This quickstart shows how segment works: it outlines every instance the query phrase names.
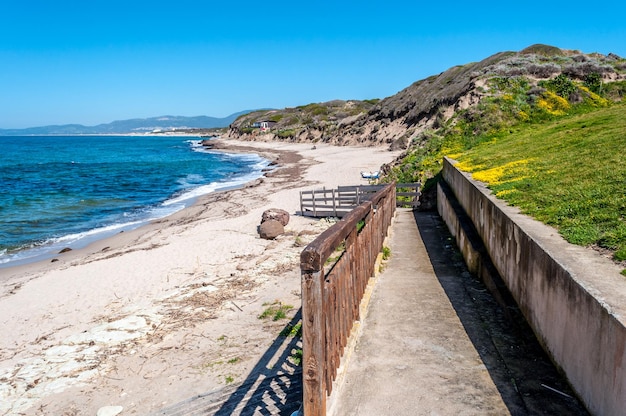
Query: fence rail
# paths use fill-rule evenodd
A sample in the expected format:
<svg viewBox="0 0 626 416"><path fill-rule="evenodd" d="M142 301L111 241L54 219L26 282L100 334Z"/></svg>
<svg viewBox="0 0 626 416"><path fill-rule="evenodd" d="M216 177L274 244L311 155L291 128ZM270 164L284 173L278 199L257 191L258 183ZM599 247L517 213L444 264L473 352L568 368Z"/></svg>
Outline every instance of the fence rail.
<svg viewBox="0 0 626 416"><path fill-rule="evenodd" d="M303 216L318 217L335 217L342 218L358 206L363 202L371 199L374 194L384 188L385 184L377 185L340 186L336 189L320 189L300 192L300 211ZM419 190L421 183L401 183L396 185L396 196L397 194L396 207L410 207L415 208L420 205L419 198L421 194Z"/></svg>
<svg viewBox="0 0 626 416"><path fill-rule="evenodd" d="M396 184L389 184L382 187L365 201L344 216L342 220L324 232L301 252L302 293L303 381L303 408L305 416L324 416L326 412L326 398L331 393L334 380L354 322L359 319L359 306L369 279L373 276L376 258L382 250L383 242L395 212L396 204Z"/></svg>

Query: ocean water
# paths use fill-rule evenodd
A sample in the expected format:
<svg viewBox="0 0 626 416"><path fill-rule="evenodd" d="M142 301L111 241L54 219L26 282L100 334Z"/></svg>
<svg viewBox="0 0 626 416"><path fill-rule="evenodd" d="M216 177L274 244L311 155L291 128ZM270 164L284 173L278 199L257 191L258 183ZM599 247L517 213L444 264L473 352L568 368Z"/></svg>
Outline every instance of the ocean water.
<svg viewBox="0 0 626 416"><path fill-rule="evenodd" d="M0 268L52 257L65 247L80 248L97 239L140 226L152 220L169 215L193 203L198 196L223 189L234 188L261 176L262 170L268 166L268 161L256 155L229 154L211 151L201 146L199 138L165 136L161 137L133 136L78 136L0 137Z"/></svg>

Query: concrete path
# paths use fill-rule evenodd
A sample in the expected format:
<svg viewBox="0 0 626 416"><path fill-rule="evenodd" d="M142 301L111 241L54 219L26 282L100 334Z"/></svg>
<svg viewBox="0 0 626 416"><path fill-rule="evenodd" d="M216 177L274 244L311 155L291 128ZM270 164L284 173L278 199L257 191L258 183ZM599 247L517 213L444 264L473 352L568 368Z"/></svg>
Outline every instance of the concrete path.
<svg viewBox="0 0 626 416"><path fill-rule="evenodd" d="M512 305L502 307L496 303L482 284L467 272L443 224L436 213L414 213L409 210L399 210L394 221L390 242L391 258L375 287L359 339L329 405L329 416L432 415L587 415L586 411L574 397L566 382L559 376Z"/></svg>

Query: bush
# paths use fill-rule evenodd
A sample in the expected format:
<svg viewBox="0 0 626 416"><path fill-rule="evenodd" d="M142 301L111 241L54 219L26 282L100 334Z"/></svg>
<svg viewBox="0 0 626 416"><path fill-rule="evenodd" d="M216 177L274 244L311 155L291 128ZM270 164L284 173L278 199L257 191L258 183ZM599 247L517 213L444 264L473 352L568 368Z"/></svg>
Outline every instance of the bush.
<svg viewBox="0 0 626 416"><path fill-rule="evenodd" d="M553 63L537 64L533 64L528 65L527 70L528 74L538 78L542 78L546 79L560 72L561 68L557 65Z"/></svg>
<svg viewBox="0 0 626 416"><path fill-rule="evenodd" d="M570 95L571 95L577 92L577 88L573 81L565 74L563 73L558 75L552 80L543 81L539 82L539 85L546 88L546 89L555 93L559 96L568 99Z"/></svg>
<svg viewBox="0 0 626 416"><path fill-rule="evenodd" d="M363 100L365 103L374 105L378 103L381 100L377 98L374 99L369 99Z"/></svg>
<svg viewBox="0 0 626 416"><path fill-rule="evenodd" d="M601 65L597 62L589 61L582 62L578 62L568 66L564 67L562 73L566 76L580 80L584 80L586 76L594 73L601 74L609 72L612 72L613 68L608 65Z"/></svg>
<svg viewBox="0 0 626 416"><path fill-rule="evenodd" d="M294 129L288 129L284 130L280 130L275 133L277 137L282 138L288 138L295 137L296 133L296 130Z"/></svg>
<svg viewBox="0 0 626 416"><path fill-rule="evenodd" d="M569 103L566 99L559 95L551 91L547 91L542 95L544 96L537 101L537 107L550 114L556 116L561 116L567 113L571 107Z"/></svg>

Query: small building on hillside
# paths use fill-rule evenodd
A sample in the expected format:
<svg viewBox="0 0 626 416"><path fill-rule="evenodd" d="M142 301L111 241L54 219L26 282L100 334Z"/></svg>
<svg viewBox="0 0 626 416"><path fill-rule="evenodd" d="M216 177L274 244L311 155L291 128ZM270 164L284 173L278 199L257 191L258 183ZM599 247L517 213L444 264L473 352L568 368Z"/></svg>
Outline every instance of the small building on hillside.
<svg viewBox="0 0 626 416"><path fill-rule="evenodd" d="M260 121L253 123L252 127L255 128L259 128L261 132L269 131L276 123L275 121L267 120L263 120L265 121Z"/></svg>

